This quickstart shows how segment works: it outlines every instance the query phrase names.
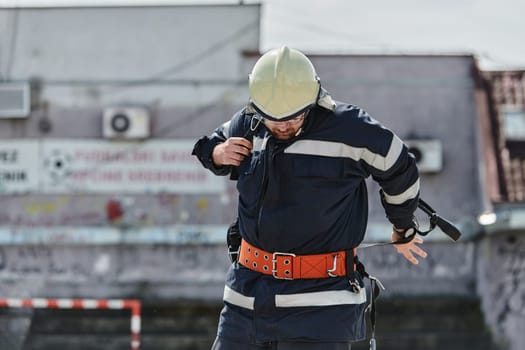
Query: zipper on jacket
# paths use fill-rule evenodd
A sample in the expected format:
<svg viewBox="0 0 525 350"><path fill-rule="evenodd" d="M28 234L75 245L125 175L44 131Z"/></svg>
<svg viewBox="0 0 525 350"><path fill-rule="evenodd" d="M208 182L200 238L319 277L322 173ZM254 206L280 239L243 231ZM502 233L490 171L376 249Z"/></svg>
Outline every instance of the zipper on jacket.
<svg viewBox="0 0 525 350"><path fill-rule="evenodd" d="M268 187L270 170L273 166L275 156L284 150L284 145L277 144L273 142L270 143L272 136L268 141L267 148L266 146L267 151L265 155L266 160L264 165L263 172L262 188L260 196L257 203L257 209L258 215L257 219L256 236L259 237L261 222L264 206L263 206Z"/></svg>
<svg viewBox="0 0 525 350"><path fill-rule="evenodd" d="M267 190L269 181L270 166L271 167L275 157L275 144L272 139L272 136L270 136L267 142L264 165L263 170L263 177L261 187L261 192L257 204L257 214L258 212L256 231L257 229L256 236L259 237L260 228L262 215L264 209L263 205Z"/></svg>
<svg viewBox="0 0 525 350"><path fill-rule="evenodd" d="M306 118L304 123L299 134L295 136L290 140L286 141L275 141L271 133L267 141L265 159L263 170L263 179L261 185L262 190L259 198L256 207L258 215L256 229L256 236L259 237L260 227L263 209L263 204L266 194L268 185L269 177L269 167L272 165L276 155L281 152L290 144L294 142L304 134L306 129L309 128L311 118Z"/></svg>

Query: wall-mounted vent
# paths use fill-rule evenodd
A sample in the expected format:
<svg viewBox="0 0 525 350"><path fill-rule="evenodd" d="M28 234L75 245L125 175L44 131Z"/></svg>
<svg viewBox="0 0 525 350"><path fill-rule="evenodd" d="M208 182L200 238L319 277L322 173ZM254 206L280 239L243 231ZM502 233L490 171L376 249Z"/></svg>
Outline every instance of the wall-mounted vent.
<svg viewBox="0 0 525 350"><path fill-rule="evenodd" d="M416 159L419 171L422 173L432 173L441 172L443 165L442 144L440 140L415 140L404 140L405 144L409 147L409 152L413 154Z"/></svg>
<svg viewBox="0 0 525 350"><path fill-rule="evenodd" d="M28 83L0 83L0 119L19 118L27 118L30 114L30 87Z"/></svg>
<svg viewBox="0 0 525 350"><path fill-rule="evenodd" d="M112 107L104 109L103 118L103 135L105 138L116 139L143 139L149 137L150 131L150 116L147 109L138 107Z"/></svg>

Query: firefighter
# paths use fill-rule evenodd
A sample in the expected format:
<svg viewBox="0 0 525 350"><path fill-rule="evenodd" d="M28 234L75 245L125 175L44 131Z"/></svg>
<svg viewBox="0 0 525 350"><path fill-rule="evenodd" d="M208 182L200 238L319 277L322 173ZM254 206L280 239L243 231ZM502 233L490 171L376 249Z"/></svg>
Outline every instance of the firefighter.
<svg viewBox="0 0 525 350"><path fill-rule="evenodd" d="M237 181L238 197L238 229L241 239L237 260L228 269L223 298L224 302L213 350L298 349L325 350L350 349L351 342L361 340L366 336L364 309L368 304L362 273L356 270L356 248L364 238L367 223L368 201L365 179L370 176L381 186L380 195L386 216L393 226L392 241L407 242L394 247L414 265L428 254L420 248L421 238L415 236L413 215L419 199L419 176L414 158L400 139L390 130L384 127L358 106L333 100L322 86L311 61L300 51L285 46L267 52L258 59L249 76L249 104L211 134L198 140L193 151L203 165L217 175L229 175Z"/></svg>

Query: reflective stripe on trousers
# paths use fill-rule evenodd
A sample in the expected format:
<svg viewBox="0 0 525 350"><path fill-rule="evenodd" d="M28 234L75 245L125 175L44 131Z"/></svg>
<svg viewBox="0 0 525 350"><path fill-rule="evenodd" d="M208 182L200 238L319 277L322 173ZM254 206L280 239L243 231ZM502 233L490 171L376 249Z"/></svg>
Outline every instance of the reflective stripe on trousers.
<svg viewBox="0 0 525 350"><path fill-rule="evenodd" d="M359 292L355 293L348 290L343 290L327 291L304 293L286 294L279 294L275 295L275 305L280 308L293 307L326 306L352 304L361 304L366 302L366 292L365 288L361 288ZM234 290L227 286L225 286L223 300L231 304L252 310L254 309L255 298L246 296Z"/></svg>

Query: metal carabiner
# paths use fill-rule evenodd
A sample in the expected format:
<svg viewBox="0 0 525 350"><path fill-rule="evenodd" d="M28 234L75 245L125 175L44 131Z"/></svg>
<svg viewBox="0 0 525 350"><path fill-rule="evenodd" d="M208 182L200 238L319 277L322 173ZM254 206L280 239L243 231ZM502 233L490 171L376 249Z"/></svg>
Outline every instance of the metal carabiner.
<svg viewBox="0 0 525 350"><path fill-rule="evenodd" d="M262 122L263 118L258 115L254 115L251 120L250 123L250 130L253 134L256 131L259 126L260 123ZM254 121L255 119L256 123L254 125Z"/></svg>

